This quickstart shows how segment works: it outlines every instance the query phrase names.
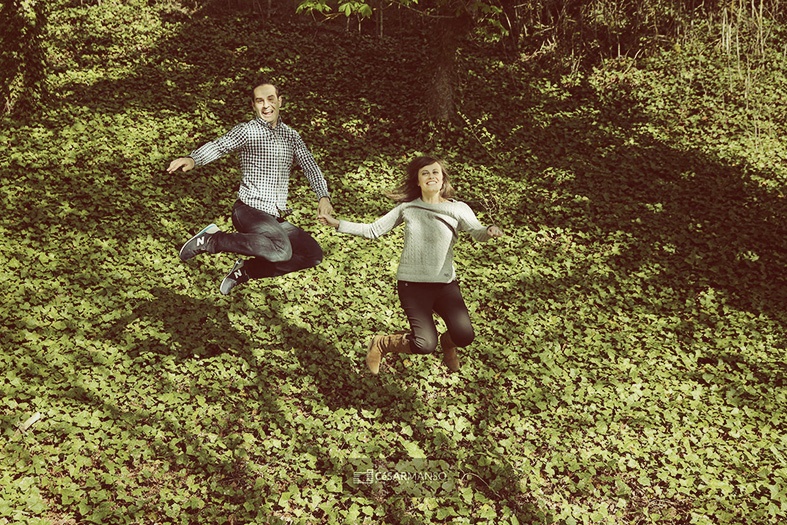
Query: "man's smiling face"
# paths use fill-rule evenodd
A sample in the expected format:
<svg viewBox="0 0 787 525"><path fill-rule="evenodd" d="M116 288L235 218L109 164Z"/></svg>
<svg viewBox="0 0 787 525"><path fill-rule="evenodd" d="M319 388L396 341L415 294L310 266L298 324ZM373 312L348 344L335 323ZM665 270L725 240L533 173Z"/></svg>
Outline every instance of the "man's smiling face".
<svg viewBox="0 0 787 525"><path fill-rule="evenodd" d="M253 92L254 98L252 102L252 106L256 116L275 127L279 117L279 111L281 106L282 100L274 86L269 84L264 84L255 88Z"/></svg>

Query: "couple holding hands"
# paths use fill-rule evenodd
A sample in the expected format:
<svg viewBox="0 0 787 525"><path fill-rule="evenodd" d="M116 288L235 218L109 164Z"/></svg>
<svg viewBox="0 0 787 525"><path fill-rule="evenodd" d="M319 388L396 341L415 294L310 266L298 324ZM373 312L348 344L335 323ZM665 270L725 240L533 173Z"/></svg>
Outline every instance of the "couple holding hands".
<svg viewBox="0 0 787 525"><path fill-rule="evenodd" d="M317 220L341 233L375 239L404 224L404 245L397 271L398 298L411 326L409 332L374 336L368 344L366 363L372 374L378 374L382 358L388 353L429 354L440 344L445 365L452 371L459 370L457 348L469 345L474 340L474 330L457 281L453 260L453 247L460 231L466 231L476 240L483 241L504 235L497 226L484 227L467 204L454 199L454 191L442 160L427 156L419 156L411 160L401 184L387 195L397 204L388 212L370 225L335 218L325 179L313 156L297 132L282 121L279 114L283 99L275 85L265 82L256 86L252 93L253 120L237 125L224 135L198 148L188 156L174 159L166 170L171 173L180 170L185 172L233 152L238 153L242 178L232 213L232 222L236 232L223 232L214 224L209 225L186 242L180 250L180 259L185 261L201 253L233 253L248 257L238 259L220 285L220 292L227 295L235 287L251 280L282 275L318 265L324 255L318 243L305 231L285 220L291 212L287 207L290 172L294 162L300 166L318 200ZM432 313L436 313L444 320L447 330L439 337Z"/></svg>

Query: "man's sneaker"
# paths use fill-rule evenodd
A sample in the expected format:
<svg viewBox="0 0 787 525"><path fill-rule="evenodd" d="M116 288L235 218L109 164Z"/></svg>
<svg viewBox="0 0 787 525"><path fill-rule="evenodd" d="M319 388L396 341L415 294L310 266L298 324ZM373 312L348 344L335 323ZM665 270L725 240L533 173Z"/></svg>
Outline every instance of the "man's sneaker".
<svg viewBox="0 0 787 525"><path fill-rule="evenodd" d="M206 253L209 239L212 235L221 231L215 224L210 224L194 236L181 247L180 254L180 258L182 261L186 261L201 253Z"/></svg>
<svg viewBox="0 0 787 525"><path fill-rule="evenodd" d="M238 259L235 263L232 269L223 280L220 286L221 294L228 295L235 286L245 283L250 279L249 275L244 267L244 262L242 259Z"/></svg>

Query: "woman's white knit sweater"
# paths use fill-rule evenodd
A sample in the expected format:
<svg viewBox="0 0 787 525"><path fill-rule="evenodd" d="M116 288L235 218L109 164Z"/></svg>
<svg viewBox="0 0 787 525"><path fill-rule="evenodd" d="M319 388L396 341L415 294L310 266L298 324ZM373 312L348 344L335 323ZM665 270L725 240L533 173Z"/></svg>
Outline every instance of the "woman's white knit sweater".
<svg viewBox="0 0 787 525"><path fill-rule="evenodd" d="M400 224L405 223L404 245L397 273L397 279L402 281L447 283L453 281L456 277L453 259L453 247L458 237L458 231L467 231L476 240L485 241L490 238L486 228L478 220L471 208L463 202L451 200L437 204L426 203L420 199L400 204L372 224L357 223L341 220L338 228L339 232L375 239L387 233Z"/></svg>

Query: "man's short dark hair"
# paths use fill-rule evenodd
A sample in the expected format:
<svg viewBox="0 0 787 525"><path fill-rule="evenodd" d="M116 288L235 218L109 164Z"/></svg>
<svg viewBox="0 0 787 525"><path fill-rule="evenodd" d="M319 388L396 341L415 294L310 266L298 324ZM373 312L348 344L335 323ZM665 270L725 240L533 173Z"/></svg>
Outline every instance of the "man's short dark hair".
<svg viewBox="0 0 787 525"><path fill-rule="evenodd" d="M276 95L278 98L280 96L279 91L278 85L270 81L266 80L261 80L252 87L252 91L251 96L253 101L254 97L254 91L258 87L264 85L270 85L274 87Z"/></svg>

